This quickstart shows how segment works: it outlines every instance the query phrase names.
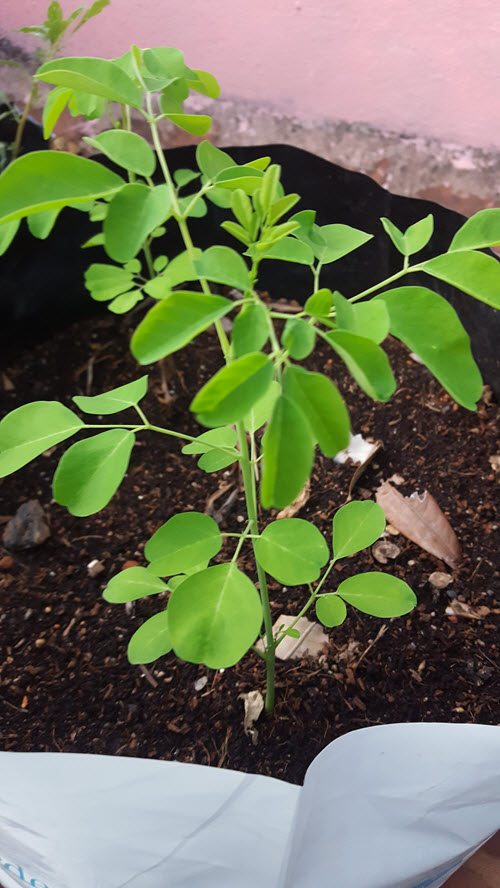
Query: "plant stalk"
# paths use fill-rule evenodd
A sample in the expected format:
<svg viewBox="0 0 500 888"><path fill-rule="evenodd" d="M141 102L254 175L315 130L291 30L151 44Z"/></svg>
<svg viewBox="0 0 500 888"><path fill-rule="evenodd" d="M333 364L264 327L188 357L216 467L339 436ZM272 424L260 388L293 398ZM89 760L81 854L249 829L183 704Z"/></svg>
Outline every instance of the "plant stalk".
<svg viewBox="0 0 500 888"><path fill-rule="evenodd" d="M263 613L266 642L266 649L264 658L266 663L266 681L265 710L268 715L273 712L275 700L275 665L276 659L272 620L266 574L259 562L255 548L254 536L259 534L255 477L250 457L246 433L243 422L237 424L239 442L241 454L241 467L250 533L252 537L252 544L257 573Z"/></svg>

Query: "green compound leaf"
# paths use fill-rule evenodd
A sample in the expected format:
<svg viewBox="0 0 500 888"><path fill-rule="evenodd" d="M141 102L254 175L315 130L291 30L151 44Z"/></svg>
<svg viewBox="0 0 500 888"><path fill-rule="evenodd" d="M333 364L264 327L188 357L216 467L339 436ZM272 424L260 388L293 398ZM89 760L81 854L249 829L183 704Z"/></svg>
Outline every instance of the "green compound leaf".
<svg viewBox="0 0 500 888"><path fill-rule="evenodd" d="M249 289L250 285L249 271L245 262L241 255L231 248L223 246L213 246L203 252L200 259L196 261L196 268L200 277L238 289L244 292Z"/></svg>
<svg viewBox="0 0 500 888"><path fill-rule="evenodd" d="M333 628L339 626L345 621L347 614L347 609L343 600L337 594L333 593L320 596L316 602L316 614L320 622L327 628Z"/></svg>
<svg viewBox="0 0 500 888"><path fill-rule="evenodd" d="M167 586L163 581L153 574L146 568L140 566L136 566L123 570L110 579L102 594L104 599L110 603L127 603L148 596L158 594L166 590Z"/></svg>
<svg viewBox="0 0 500 888"><path fill-rule="evenodd" d="M500 261L496 258L480 252L455 251L436 257L421 264L419 268L427 273L456 287L466 293L494 308L500 309Z"/></svg>
<svg viewBox="0 0 500 888"><path fill-rule="evenodd" d="M121 429L111 429L78 442L70 447L61 458L53 479L53 495L56 502L66 507L71 514L81 518L98 512L108 504L119 487L126 473L135 440L134 432Z"/></svg>
<svg viewBox="0 0 500 888"><path fill-rule="evenodd" d="M51 448L78 432L84 425L80 418L65 406L56 401L37 401L21 406L8 414L0 421L0 478L11 474Z"/></svg>
<svg viewBox="0 0 500 888"><path fill-rule="evenodd" d="M234 320L232 334L232 343L235 356L240 357L251 352L260 351L267 342L269 335L269 323L267 310L263 304L253 302L245 305Z"/></svg>
<svg viewBox="0 0 500 888"><path fill-rule="evenodd" d="M319 227L320 235L324 242L324 247L316 246L315 250L315 254L322 264L328 264L334 262L360 247L372 239L373 235L342 224L333 224Z"/></svg>
<svg viewBox="0 0 500 888"><path fill-rule="evenodd" d="M482 392L482 382L481 375L471 352L469 336L464 329L455 310L443 297L425 287L401 287L382 294L374 299L384 303L389 313L391 333L417 354L432 373L455 400L465 408L474 411Z"/></svg>
<svg viewBox="0 0 500 888"><path fill-rule="evenodd" d="M337 594L346 602L362 612L377 617L386 618L402 616L410 612L416 606L417 600L415 594L405 582L391 575L380 572L367 572L347 579L341 583L337 590Z"/></svg>
<svg viewBox="0 0 500 888"><path fill-rule="evenodd" d="M277 381L273 380L266 392L254 405L245 417L243 421L247 432L253 434L269 421L273 412L275 404L281 392L281 386Z"/></svg>
<svg viewBox="0 0 500 888"><path fill-rule="evenodd" d="M135 107L140 109L142 96L140 89L121 67L114 62L106 59L87 57L75 57L73 58L60 58L47 62L39 68L34 76L35 80L66 88Z"/></svg>
<svg viewBox="0 0 500 888"><path fill-rule="evenodd" d="M328 378L322 374L308 371L296 366L289 366L285 374L284 383L284 392L300 409L308 421L312 436L326 456L333 457L340 451L347 447L350 439L350 423L348 411L342 398L335 384Z"/></svg>
<svg viewBox="0 0 500 888"><path fill-rule="evenodd" d="M329 551L326 541L318 529L308 521L296 518L285 518L271 523L264 530L259 539L255 540L255 551L257 559L266 572L283 585L292 586L310 583L318 579L321 569L329 559Z"/></svg>
<svg viewBox="0 0 500 888"><path fill-rule="evenodd" d="M234 166L234 162L230 155L216 147L206 140L199 143L196 149L196 161L201 172L210 180L214 180L219 173L223 170Z"/></svg>
<svg viewBox="0 0 500 888"><path fill-rule="evenodd" d="M160 576L172 576L176 574L184 573L202 563L206 563L219 552L222 546L222 537L217 524L210 516L195 511L178 514L172 517L157 530L146 544L145 551L145 556L151 563L148 569L154 574Z"/></svg>
<svg viewBox="0 0 500 888"><path fill-rule="evenodd" d="M396 388L396 383L386 354L373 340L345 331L338 330L325 335L332 347L337 352L360 387L368 396L375 400L383 402L389 400Z"/></svg>
<svg viewBox="0 0 500 888"><path fill-rule="evenodd" d="M202 663L213 669L230 667L239 661L253 644L259 632L262 621L262 608L258 592L249 578L237 568L234 563L213 566L184 580L172 593L168 608L169 625L174 649L177 656L189 662Z"/></svg>
<svg viewBox="0 0 500 888"><path fill-rule="evenodd" d="M334 292L334 301L336 312L336 320L338 328L372 340L379 344L388 336L390 328L390 321L388 312L384 302L373 299L358 305L353 305L338 292Z"/></svg>
<svg viewBox="0 0 500 888"><path fill-rule="evenodd" d="M218 319L229 313L234 307L232 301L223 297L188 291L176 291L169 294L150 310L134 332L131 342L132 353L140 364L148 364L159 360L181 349Z"/></svg>
<svg viewBox="0 0 500 888"><path fill-rule="evenodd" d="M111 202L103 226L106 253L117 262L125 262L136 256L143 246L145 240L154 230L166 220L170 211L170 199L167 186L150 187L139 183L132 183L124 186L115 196Z"/></svg>
<svg viewBox="0 0 500 888"><path fill-rule="evenodd" d="M349 502L338 510L333 519L333 552L336 560L343 558L363 550L376 542L384 531L386 524L385 516L381 507L373 501L366 500Z"/></svg>
<svg viewBox="0 0 500 888"><path fill-rule="evenodd" d="M408 257L422 250L427 244L432 236L434 228L434 219L431 213L428 216L408 227L403 234L388 218L381 218L382 225L398 251L403 255Z"/></svg>
<svg viewBox="0 0 500 888"><path fill-rule="evenodd" d="M152 149L146 140L136 133L124 130L113 130L104 131L93 138L84 137L84 141L101 152L116 164L136 174L148 177L153 175L156 165L156 157Z"/></svg>
<svg viewBox="0 0 500 888"><path fill-rule="evenodd" d="M300 492L310 475L314 456L314 443L309 424L302 411L288 397L281 395L276 402L270 422L262 440L263 468L261 491L261 502L264 508L274 508L281 509L290 504Z"/></svg>
<svg viewBox="0 0 500 888"><path fill-rule="evenodd" d="M110 196L123 187L124 183L120 177L95 161L65 152L43 150L31 152L13 161L0 176L0 222L9 222L42 211L60 209L70 204L84 203L91 199Z"/></svg>
<svg viewBox="0 0 500 888"><path fill-rule="evenodd" d="M172 650L167 611L162 611L145 621L136 631L130 639L127 650L128 661L133 665L144 665L155 661Z"/></svg>
<svg viewBox="0 0 500 888"><path fill-rule="evenodd" d="M89 291L93 299L97 301L108 301L132 289L135 285L133 274L120 267L102 263L94 263L86 270L84 278L86 287Z"/></svg>
<svg viewBox="0 0 500 888"><path fill-rule="evenodd" d="M148 377L144 376L139 379L99 395L93 396L75 396L73 400L77 407L84 412L92 414L103 415L110 415L124 410L137 405L142 398L146 395L148 382Z"/></svg>
<svg viewBox="0 0 500 888"><path fill-rule="evenodd" d="M467 220L457 232L453 238L448 252L462 250L473 250L486 248L496 246L500 246L500 208L490 208L481 210Z"/></svg>
<svg viewBox="0 0 500 888"><path fill-rule="evenodd" d="M282 344L294 360L302 360L309 356L314 348L316 334L313 325L301 318L291 318L286 321L282 336Z"/></svg>
<svg viewBox="0 0 500 888"><path fill-rule="evenodd" d="M260 353L251 353L240 358L225 366L210 379L195 397L189 408L196 413L200 422L208 426L215 426L233 423L243 418L268 389L273 377L273 365L267 355Z"/></svg>

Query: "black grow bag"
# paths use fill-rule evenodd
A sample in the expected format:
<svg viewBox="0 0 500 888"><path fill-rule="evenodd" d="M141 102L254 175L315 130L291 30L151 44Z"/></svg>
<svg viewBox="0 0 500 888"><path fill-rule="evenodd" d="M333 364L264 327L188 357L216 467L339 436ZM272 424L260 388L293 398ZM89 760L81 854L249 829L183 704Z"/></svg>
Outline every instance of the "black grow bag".
<svg viewBox="0 0 500 888"><path fill-rule="evenodd" d="M401 268L401 257L383 231L379 218L387 215L401 230L432 212L435 220L435 231L428 245L418 256L419 261L446 252L453 236L466 219L462 215L431 202L392 194L365 175L349 171L304 150L285 145L268 145L256 147L239 147L227 149L237 163L242 164L259 156L270 155L273 162L282 165L282 179L286 192L300 192L302 199L295 209L316 209L318 224L343 223L374 234L374 239L353 253L322 269L321 284L351 296L388 277ZM91 315L102 308L92 301L83 284L84 271L92 261L108 261L100 248L81 250L80 245L98 230L82 212L64 210L47 242L32 238L24 225L7 253L0 260L0 310L2 318L1 339L8 340L45 335L57 326ZM438 292L454 306L471 338L473 351L486 383L500 396L500 313L446 284L422 274L413 274L397 284L425 284ZM303 301L311 293L311 272L304 266L274 261L262 261L258 285L277 299L281 297ZM189 220L194 243L202 249L219 242L238 249L238 243L218 226L228 213L210 204L206 218ZM172 170L195 167L195 146L167 150L167 158ZM158 247L172 256L184 249L177 228L173 224L168 227L168 237L158 241Z"/></svg>

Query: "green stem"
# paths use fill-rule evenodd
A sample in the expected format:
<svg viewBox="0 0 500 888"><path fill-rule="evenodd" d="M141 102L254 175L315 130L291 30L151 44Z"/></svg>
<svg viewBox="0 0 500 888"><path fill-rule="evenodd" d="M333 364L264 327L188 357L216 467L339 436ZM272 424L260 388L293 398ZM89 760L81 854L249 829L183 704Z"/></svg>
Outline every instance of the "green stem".
<svg viewBox="0 0 500 888"><path fill-rule="evenodd" d="M419 270L419 266L412 267L408 266L381 282L357 294L349 299L349 302L355 302L399 279L409 273Z"/></svg>
<svg viewBox="0 0 500 888"><path fill-rule="evenodd" d="M326 570L315 589L309 584L310 596L306 603L292 622L286 629L277 635L274 643L276 649L289 630L294 628L298 622L309 610L316 600L324 584L336 562L335 558L330 561Z"/></svg>
<svg viewBox="0 0 500 888"><path fill-rule="evenodd" d="M312 266L314 281L314 293L319 289L320 275L322 267L322 263L318 262L316 266Z"/></svg>
<svg viewBox="0 0 500 888"><path fill-rule="evenodd" d="M30 92L25 104L17 125L15 139L12 148L11 157L11 161L14 161L17 157L21 149L22 139L28 117L37 95L38 86L35 80L32 80L32 84Z"/></svg>
<svg viewBox="0 0 500 888"><path fill-rule="evenodd" d="M251 464L246 433L243 422L237 424L239 442L241 454L241 466L246 504L255 562L256 566L263 613L266 641L265 659L266 665L266 685L265 708L266 713L270 714L274 710L275 692L275 644L273 636L273 629L266 574L259 562L253 539L259 533L256 488L254 472Z"/></svg>
<svg viewBox="0 0 500 888"><path fill-rule="evenodd" d="M171 198L173 212L186 248L194 264L195 260L195 248L191 238L185 217L181 212L174 183L162 148L157 125L156 120L153 114L151 96L148 92L147 99L147 105L150 118L149 122L156 154L166 182L169 187ZM216 330L223 353L226 359L229 353L230 347L229 341L220 320L215 322ZM211 291L205 278L201 277L199 279L202 290L206 295L211 295Z"/></svg>

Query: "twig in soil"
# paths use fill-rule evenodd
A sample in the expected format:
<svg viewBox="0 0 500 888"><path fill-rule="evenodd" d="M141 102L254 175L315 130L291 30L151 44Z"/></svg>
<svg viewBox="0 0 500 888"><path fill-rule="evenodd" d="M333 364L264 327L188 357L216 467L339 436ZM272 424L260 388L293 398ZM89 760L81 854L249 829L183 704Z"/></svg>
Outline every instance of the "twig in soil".
<svg viewBox="0 0 500 888"><path fill-rule="evenodd" d="M0 700L6 705L12 709L23 714L24 715L28 714L26 709L22 709L14 704L13 704L2 696L0 696Z"/></svg>
<svg viewBox="0 0 500 888"><path fill-rule="evenodd" d="M140 665L139 668L141 672L144 676L150 685L155 689L158 687L158 682L151 673L149 669L145 665Z"/></svg>
<svg viewBox="0 0 500 888"><path fill-rule="evenodd" d="M219 758L216 765L217 768L221 768L223 766L224 762L227 757L229 741L232 733L232 728L228 726L225 738L222 744L220 753Z"/></svg>
<svg viewBox="0 0 500 888"><path fill-rule="evenodd" d="M358 668L360 664L369 652L385 633L387 629L387 624L382 624L375 638L367 647L358 660L352 667L353 671L354 671Z"/></svg>

